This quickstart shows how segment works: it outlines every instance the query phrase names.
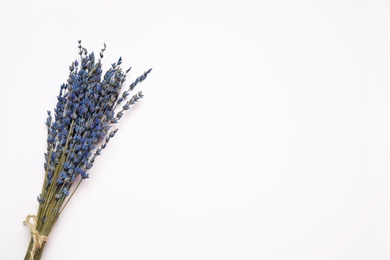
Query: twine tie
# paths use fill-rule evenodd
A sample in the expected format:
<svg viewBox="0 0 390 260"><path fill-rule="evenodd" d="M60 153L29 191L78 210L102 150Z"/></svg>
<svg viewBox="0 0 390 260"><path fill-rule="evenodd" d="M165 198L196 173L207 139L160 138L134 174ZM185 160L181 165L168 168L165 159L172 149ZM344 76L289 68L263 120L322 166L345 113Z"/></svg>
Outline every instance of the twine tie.
<svg viewBox="0 0 390 260"><path fill-rule="evenodd" d="M28 215L23 223L30 229L32 238L33 238L33 243L30 256L30 260L33 260L35 255L36 251L40 249L45 241L47 241L47 236L42 235L38 232L36 228L37 226L37 217L34 215ZM33 222L30 221L32 218Z"/></svg>

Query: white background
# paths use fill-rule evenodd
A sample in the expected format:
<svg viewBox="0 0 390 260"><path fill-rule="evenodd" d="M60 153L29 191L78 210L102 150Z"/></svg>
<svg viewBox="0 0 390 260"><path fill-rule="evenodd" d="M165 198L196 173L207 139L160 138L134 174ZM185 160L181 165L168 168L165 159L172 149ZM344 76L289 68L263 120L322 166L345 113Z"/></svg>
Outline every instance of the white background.
<svg viewBox="0 0 390 260"><path fill-rule="evenodd" d="M90 179L82 185L54 228L45 249L43 260L95 259L244 260L314 260L377 260L390 259L390 1L174 1L20 1L4 1L0 2L0 31L1 119L0 260L23 259L30 235L22 222L26 215L37 211L36 197L41 189L46 136L45 122L46 110L54 108L60 85L67 80L68 66L77 56L77 40L81 39L89 51L98 51L106 43L105 69L122 55L125 67L133 66L131 80L152 66L154 70L138 90L143 90L146 98L124 116L118 133L90 171Z"/></svg>

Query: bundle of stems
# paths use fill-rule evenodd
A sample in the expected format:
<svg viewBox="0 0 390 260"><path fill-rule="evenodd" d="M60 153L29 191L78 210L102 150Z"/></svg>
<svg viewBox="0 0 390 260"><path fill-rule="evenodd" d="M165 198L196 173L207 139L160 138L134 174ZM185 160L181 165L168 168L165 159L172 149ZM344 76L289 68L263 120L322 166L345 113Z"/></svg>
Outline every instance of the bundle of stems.
<svg viewBox="0 0 390 260"><path fill-rule="evenodd" d="M115 63L111 64L110 68L103 74L102 69L102 59L107 45L101 50L97 61L93 52L89 54L80 41L78 46L80 59L73 62L69 67L69 77L66 83L62 84L59 92L57 105L54 109L54 119L48 110L47 127L47 149L44 166L45 173L41 193L37 198L39 206L37 215L28 215L25 222L31 231L31 239L24 260L37 260L41 258L43 250L52 228L82 182L89 177L88 172L92 167L96 157L100 155L117 132L119 128L111 129L122 118L123 113L143 97L141 90L130 97L131 92L137 84L143 81L151 71L151 69L146 71L128 86L127 90L121 91L131 67L124 72L120 66L122 62L121 58Z"/></svg>

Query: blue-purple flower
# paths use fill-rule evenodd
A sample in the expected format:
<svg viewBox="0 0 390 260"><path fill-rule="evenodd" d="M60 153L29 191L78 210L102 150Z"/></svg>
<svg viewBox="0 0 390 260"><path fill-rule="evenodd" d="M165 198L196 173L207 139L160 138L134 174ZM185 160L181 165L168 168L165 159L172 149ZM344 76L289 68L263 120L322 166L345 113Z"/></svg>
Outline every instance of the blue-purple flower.
<svg viewBox="0 0 390 260"><path fill-rule="evenodd" d="M143 97L142 92L135 93L128 101L129 92L134 89L136 85L145 80L151 69L147 70L133 82L129 86L126 90L121 91L130 68L124 72L120 66L122 62L121 56L116 63L112 63L110 68L103 74L101 61L103 57L106 46L100 51L100 58L96 59L93 52L89 54L79 41L79 47L80 62L74 61L69 67L69 76L67 82L61 85L57 104L54 110L54 121L49 110L46 122L48 129L48 136L47 140L48 146L44 165L46 173L45 188L38 200L41 204L45 199L52 184L57 185L56 189L61 190L63 195L67 196L72 185L77 178L85 179L89 177L87 171L91 169L96 158L106 146L110 139L114 137L118 129L111 130L112 126L120 121L124 113L128 109Z"/></svg>

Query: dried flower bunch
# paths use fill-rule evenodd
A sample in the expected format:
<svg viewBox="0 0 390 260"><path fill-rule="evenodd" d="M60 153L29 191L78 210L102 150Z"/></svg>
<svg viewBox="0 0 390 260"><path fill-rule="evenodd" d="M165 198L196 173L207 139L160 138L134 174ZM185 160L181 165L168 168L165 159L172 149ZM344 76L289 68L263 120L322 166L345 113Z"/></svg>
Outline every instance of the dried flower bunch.
<svg viewBox="0 0 390 260"><path fill-rule="evenodd" d="M62 85L58 97L58 102L54 110L54 120L49 110L46 123L48 131L47 146L44 165L45 175L41 193L38 197L39 207L37 216L28 214L25 223L30 229L32 235L25 259L40 259L43 251L44 246L53 226L82 181L88 177L88 172L92 167L95 160L106 147L110 139L114 137L118 130L112 127L122 118L123 113L143 97L141 90L129 99L130 92L139 83L145 80L151 69L145 72L128 86L127 90L121 91L130 68L124 72L120 66L122 62L121 57L102 75L102 58L107 45L101 50L97 62L93 52L89 54L79 41L79 47L80 63L77 59L69 67L69 77L66 83Z"/></svg>

